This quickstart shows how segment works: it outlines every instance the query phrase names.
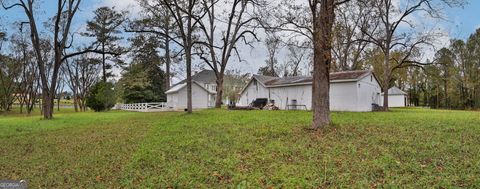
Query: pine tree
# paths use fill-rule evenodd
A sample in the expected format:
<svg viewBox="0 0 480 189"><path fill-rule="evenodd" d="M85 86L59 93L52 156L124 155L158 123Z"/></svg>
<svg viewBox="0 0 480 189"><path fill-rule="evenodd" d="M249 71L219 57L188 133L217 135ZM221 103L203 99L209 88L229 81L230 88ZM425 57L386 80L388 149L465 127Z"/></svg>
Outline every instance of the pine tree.
<svg viewBox="0 0 480 189"><path fill-rule="evenodd" d="M102 58L102 78L103 82L107 82L108 77L112 77L113 75L111 71L113 65L106 61L112 58L106 54L108 52L114 52L120 55L123 49L119 44L120 40L122 40L120 27L125 20L124 16L127 12L117 12L114 8L106 7L100 7L94 11L95 17L91 20L87 22L87 32L83 33L84 36L93 37L97 38L94 44L100 47Z"/></svg>

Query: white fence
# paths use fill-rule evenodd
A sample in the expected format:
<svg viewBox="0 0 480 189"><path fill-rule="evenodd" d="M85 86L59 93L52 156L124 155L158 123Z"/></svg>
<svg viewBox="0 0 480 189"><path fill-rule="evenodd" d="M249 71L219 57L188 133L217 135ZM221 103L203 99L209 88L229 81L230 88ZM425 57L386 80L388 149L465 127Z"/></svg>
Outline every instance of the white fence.
<svg viewBox="0 0 480 189"><path fill-rule="evenodd" d="M171 111L172 109L168 107L166 103L164 102L156 102L154 103L143 103L125 104L119 105L119 107L118 109L129 111L146 112L150 112L167 111Z"/></svg>

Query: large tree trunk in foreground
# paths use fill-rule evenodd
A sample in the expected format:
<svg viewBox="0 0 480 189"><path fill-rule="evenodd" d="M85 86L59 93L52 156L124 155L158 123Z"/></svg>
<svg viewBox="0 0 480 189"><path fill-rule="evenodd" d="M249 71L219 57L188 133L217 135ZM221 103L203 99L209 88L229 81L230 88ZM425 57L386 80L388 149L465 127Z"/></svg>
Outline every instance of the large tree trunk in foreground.
<svg viewBox="0 0 480 189"><path fill-rule="evenodd" d="M383 89L384 93L383 104L383 110L385 111L389 111L388 105L389 107L388 96L389 96L388 89L389 89L388 86L384 86Z"/></svg>
<svg viewBox="0 0 480 189"><path fill-rule="evenodd" d="M187 113L191 113L193 112L192 108L192 79L191 60L192 58L191 53L191 49L190 47L186 47L185 51L186 61L186 65L187 77L186 81L187 85Z"/></svg>
<svg viewBox="0 0 480 189"><path fill-rule="evenodd" d="M46 119L52 119L53 117L53 109L54 107L53 98L50 97L51 95L48 90L42 90L43 95L42 96L42 108L43 118Z"/></svg>
<svg viewBox="0 0 480 189"><path fill-rule="evenodd" d="M329 124L330 124L329 88L329 71L332 60L332 31L335 14L334 15L335 0L322 0L321 3L319 16L315 16L317 15L316 11L313 12L314 18L314 32L313 36L314 42L314 71L313 76L312 97L313 121L312 128L315 129L321 128Z"/></svg>
<svg viewBox="0 0 480 189"><path fill-rule="evenodd" d="M223 89L224 77L224 73L220 73L220 74L217 78L216 82L217 84L216 95L215 104L215 108L221 108L222 103Z"/></svg>
<svg viewBox="0 0 480 189"><path fill-rule="evenodd" d="M389 94L388 91L390 87L391 70L390 69L390 54L387 50L384 55L384 78L383 89L384 93L383 104L383 110L385 111L389 111L389 105L388 98Z"/></svg>

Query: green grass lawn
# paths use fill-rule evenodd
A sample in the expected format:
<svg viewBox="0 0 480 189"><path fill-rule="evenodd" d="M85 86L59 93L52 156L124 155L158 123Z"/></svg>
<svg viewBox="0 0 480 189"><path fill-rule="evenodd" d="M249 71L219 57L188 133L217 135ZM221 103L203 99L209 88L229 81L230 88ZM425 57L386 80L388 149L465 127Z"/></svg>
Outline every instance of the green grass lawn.
<svg viewBox="0 0 480 189"><path fill-rule="evenodd" d="M181 113L138 113L114 111L105 113L74 113L65 110L56 115L56 119L50 121L40 120L39 116L26 117L14 116L0 116L0 179L26 179L31 188L162 188L167 187L190 188L256 188L261 187L290 188L294 187L307 188L337 187L342 188L391 187L400 186L410 188L439 187L457 187L480 188L480 112L450 111L419 109L396 109L392 112L364 113L333 113L333 125L320 131L310 131L311 112L298 111L239 111L211 110L196 112L192 115Z"/></svg>

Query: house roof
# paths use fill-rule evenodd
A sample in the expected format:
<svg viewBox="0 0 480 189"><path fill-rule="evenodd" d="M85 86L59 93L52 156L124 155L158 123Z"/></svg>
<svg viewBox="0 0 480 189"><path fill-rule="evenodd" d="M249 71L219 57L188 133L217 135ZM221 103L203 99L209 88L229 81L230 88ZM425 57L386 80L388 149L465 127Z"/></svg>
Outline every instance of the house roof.
<svg viewBox="0 0 480 189"><path fill-rule="evenodd" d="M357 71L353 71L335 72L330 74L330 80L334 81L337 80L358 80L371 73L373 72L370 70L355 70Z"/></svg>
<svg viewBox="0 0 480 189"><path fill-rule="evenodd" d="M406 95L408 94L397 87L393 87L389 89L388 92L389 95Z"/></svg>
<svg viewBox="0 0 480 189"><path fill-rule="evenodd" d="M212 70L202 70L202 71L192 76L192 80L195 81L202 83L208 83L206 84L212 83L216 83L216 75L214 71Z"/></svg>
<svg viewBox="0 0 480 189"><path fill-rule="evenodd" d="M312 84L313 77L309 76L305 76L283 77L284 78L267 76L258 75L254 75L250 81L242 90L239 94L243 93L253 80L257 80L259 82L265 87L278 87L287 86L304 85L308 85ZM330 83L341 82L355 82L373 73L374 78L378 81L374 73L370 70L359 70L355 71L350 71L338 72L330 73Z"/></svg>
<svg viewBox="0 0 480 189"><path fill-rule="evenodd" d="M284 78L276 77L272 77L266 76L254 75L255 80L256 79L263 84L268 87L277 86L291 85L308 84L312 83L313 79L311 76L305 76L283 77ZM359 70L357 71L350 71L338 72L330 73L330 81L332 82L353 81L357 81L369 74L373 72L369 70Z"/></svg>
<svg viewBox="0 0 480 189"><path fill-rule="evenodd" d="M186 86L186 83L181 83L176 85L175 85L165 92L166 94L173 93L180 91L182 88Z"/></svg>
<svg viewBox="0 0 480 189"><path fill-rule="evenodd" d="M180 83L176 85L171 88L167 91L166 90L165 94L170 94L175 93L186 87L188 85L185 83ZM204 87L204 86L196 81L194 81L191 83L198 85L198 86L206 91L211 94L215 94L217 92L209 90Z"/></svg>
<svg viewBox="0 0 480 189"><path fill-rule="evenodd" d="M274 77L261 75L253 75L253 76L255 79L263 84L265 84L270 81L277 79L278 79L278 77Z"/></svg>
<svg viewBox="0 0 480 189"><path fill-rule="evenodd" d="M192 81L195 81L200 83L211 84L216 83L216 76L214 71L212 70L203 70L193 75L192 76ZM176 84L177 85L182 84L186 82L186 80L183 80Z"/></svg>
<svg viewBox="0 0 480 189"><path fill-rule="evenodd" d="M197 73L192 76L192 81L193 81L199 85L201 87L208 91L209 92L213 92L206 89L205 89L206 88L199 83L208 84L216 83L216 76L214 71L212 70L203 70ZM172 86L170 89L165 92L167 94L177 92L181 89L186 86L186 79L185 79Z"/></svg>

